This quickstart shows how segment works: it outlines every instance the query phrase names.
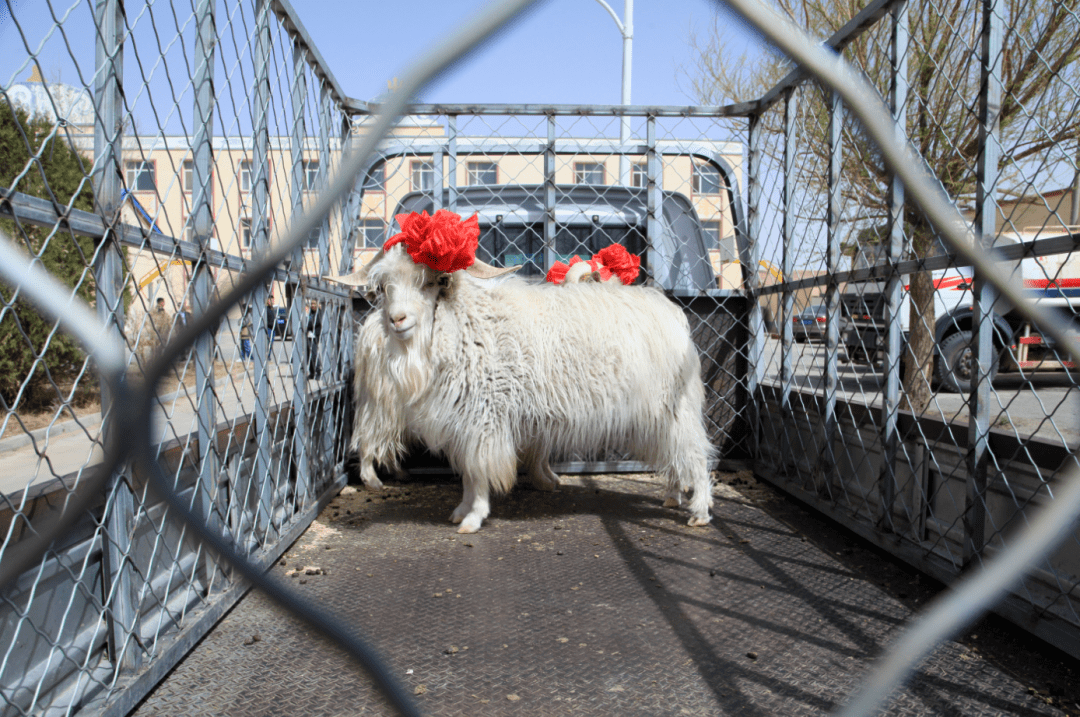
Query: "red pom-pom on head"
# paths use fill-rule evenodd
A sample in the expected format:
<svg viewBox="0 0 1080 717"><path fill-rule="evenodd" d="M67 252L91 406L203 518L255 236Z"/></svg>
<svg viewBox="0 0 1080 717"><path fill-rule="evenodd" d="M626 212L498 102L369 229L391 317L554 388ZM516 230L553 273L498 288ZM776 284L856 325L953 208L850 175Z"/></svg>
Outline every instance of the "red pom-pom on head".
<svg viewBox="0 0 1080 717"><path fill-rule="evenodd" d="M385 243L383 249L387 251L396 244L404 243L407 252L415 263L422 263L437 271L449 273L467 268L474 263L480 233L477 214L463 221L460 216L447 210L439 210L430 217L427 212L396 215L396 219L403 230Z"/></svg>
<svg viewBox="0 0 1080 717"><path fill-rule="evenodd" d="M631 285L638 275L640 270L640 257L630 254L622 245L613 244L601 250L594 256L594 260L599 260L610 272L616 275L624 285Z"/></svg>

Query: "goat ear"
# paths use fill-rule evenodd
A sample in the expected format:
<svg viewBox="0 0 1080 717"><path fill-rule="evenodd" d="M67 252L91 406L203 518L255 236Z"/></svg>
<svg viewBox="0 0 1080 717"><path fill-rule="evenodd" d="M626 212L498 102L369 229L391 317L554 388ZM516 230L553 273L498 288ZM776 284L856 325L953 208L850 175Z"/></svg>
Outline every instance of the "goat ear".
<svg viewBox="0 0 1080 717"><path fill-rule="evenodd" d="M372 259L358 270L348 275L338 276L324 276L323 278L340 284L357 287L366 287L368 284L368 275L370 268L384 256L384 251L380 250Z"/></svg>
<svg viewBox="0 0 1080 717"><path fill-rule="evenodd" d="M473 264L465 269L470 275L477 278L486 279L494 278L518 271L522 266L498 268L488 264L477 258L476 257Z"/></svg>

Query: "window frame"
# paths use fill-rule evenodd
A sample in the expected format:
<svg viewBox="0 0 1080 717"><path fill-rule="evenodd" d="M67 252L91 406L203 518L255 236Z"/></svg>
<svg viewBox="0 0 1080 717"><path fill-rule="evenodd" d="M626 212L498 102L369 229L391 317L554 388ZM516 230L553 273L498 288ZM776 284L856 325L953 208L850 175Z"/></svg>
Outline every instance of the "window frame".
<svg viewBox="0 0 1080 717"><path fill-rule="evenodd" d="M124 178L127 189L132 192L149 193L157 193L156 172L157 159L137 159L135 160L124 160L125 164L125 174ZM152 187L149 189L140 189L134 186L135 183L129 180L129 174L132 170L130 165L135 165L150 166L149 175L151 179ZM136 178L146 172L140 171L136 174Z"/></svg>
<svg viewBox="0 0 1080 717"><path fill-rule="evenodd" d="M585 186L607 186L606 164L604 162L588 161L582 161L580 162L574 161L574 184ZM590 167L599 168L600 178L600 183L580 181L586 171L593 171L582 169L585 167Z"/></svg>
<svg viewBox="0 0 1080 717"><path fill-rule="evenodd" d="M708 196L717 196L722 194L725 188L725 183L723 175L719 168L712 164L707 162L694 162L693 167L693 174L692 185L693 193ZM716 180L716 191L707 191L702 188L703 185L702 178L704 174L701 170L706 167L710 172L715 172Z"/></svg>
<svg viewBox="0 0 1080 717"><path fill-rule="evenodd" d="M316 191L316 185L320 178L321 164L320 158L310 159L302 159L302 190L306 192ZM314 164L315 170L313 175L310 170Z"/></svg>
<svg viewBox="0 0 1080 717"><path fill-rule="evenodd" d="M385 242L388 225L385 219L375 216L368 216L360 220L358 228L363 238L362 246L357 248L369 249L373 248L377 249L382 247ZM375 222L379 222L380 240L373 244L368 243L369 238L366 230L374 225Z"/></svg>
<svg viewBox="0 0 1080 717"><path fill-rule="evenodd" d="M248 194L252 192L254 178L253 171L253 163L251 159L242 159L239 163L237 182L241 194ZM246 173L247 179L247 189L244 185L244 179Z"/></svg>
<svg viewBox="0 0 1080 717"><path fill-rule="evenodd" d="M431 161L419 160L410 160L410 191L415 192L434 192L434 163ZM423 178L425 175L430 177L430 186L426 188L423 185ZM418 174L420 178L419 187L417 180Z"/></svg>
<svg viewBox="0 0 1080 717"><path fill-rule="evenodd" d="M497 161L479 160L477 161L468 161L466 164L466 178L465 186L494 186L499 184L499 166ZM480 174L489 171L494 174L494 180L491 182L473 181L474 178L478 178ZM485 166L489 168L484 170L474 171L474 167L480 166Z"/></svg>
<svg viewBox="0 0 1080 717"><path fill-rule="evenodd" d="M239 248L241 252L250 252L252 248L253 238L253 227L252 218L250 217L243 217L239 218L238 231ZM247 238L245 242L245 223L246 227Z"/></svg>

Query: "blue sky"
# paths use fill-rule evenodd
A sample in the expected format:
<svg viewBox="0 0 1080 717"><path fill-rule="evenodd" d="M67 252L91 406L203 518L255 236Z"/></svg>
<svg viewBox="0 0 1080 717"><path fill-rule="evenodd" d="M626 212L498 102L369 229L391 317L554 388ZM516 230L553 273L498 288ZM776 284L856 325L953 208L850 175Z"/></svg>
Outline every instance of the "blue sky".
<svg viewBox="0 0 1080 717"><path fill-rule="evenodd" d="M558 103L617 104L620 100L622 38L612 18L596 0L548 0L428 89L420 99L427 102ZM476 13L486 4L477 0L397 0L391 3L297 2L293 5L346 92L360 99L371 99L386 90L386 81L402 73L411 59ZM634 11L632 102L636 104L693 104L678 69L690 63L689 36L695 26L701 34L711 27L718 6L705 0L636 0ZM609 0L613 9L622 18L624 0Z"/></svg>
<svg viewBox="0 0 1080 717"><path fill-rule="evenodd" d="M620 101L622 38L612 18L596 0L547 0L429 87L418 100L427 102L560 103L615 104ZM390 2L335 0L293 0L296 11L348 96L371 100L386 91L388 81L401 74L419 54L479 12L487 4L482 0L397 0ZM0 10L0 86L26 80L30 73L29 56L36 55L48 80L86 86L92 85L94 32L87 0L4 0ZM707 0L636 0L634 14L632 103L650 105L683 105L695 102L679 69L691 65L690 33L707 34L719 12L724 26L735 22L728 13ZM135 81L146 72L155 94L162 93L167 74L173 85L167 92L182 95L192 59L182 47L193 43L192 3L128 4L128 21L135 29L135 51L125 50L125 73ZM250 30L250 7L238 15L232 2L219 4L218 23L224 44ZM733 43L753 42L750 32L734 35ZM622 17L624 0L611 0L612 8ZM156 48L159 44L167 58L163 67ZM181 43L174 42L178 26L185 37ZM13 5L17 23L11 19L8 1ZM59 29L52 16L63 19Z"/></svg>

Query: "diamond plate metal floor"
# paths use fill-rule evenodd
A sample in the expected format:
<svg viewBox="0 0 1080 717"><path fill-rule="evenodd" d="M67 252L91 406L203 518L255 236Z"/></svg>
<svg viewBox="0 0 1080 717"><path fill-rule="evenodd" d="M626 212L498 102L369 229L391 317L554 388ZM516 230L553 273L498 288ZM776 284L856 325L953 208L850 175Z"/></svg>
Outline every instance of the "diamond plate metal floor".
<svg viewBox="0 0 1080 717"><path fill-rule="evenodd" d="M275 568L310 597L371 638L416 697L423 713L434 715L823 715L838 707L911 611L731 488L718 484L714 522L702 530L684 526L684 512L662 508L659 485L647 475L568 479L555 495L520 489L494 503L493 515L478 535L458 536L446 519L461 497L459 484L405 484L374 495L349 486ZM250 593L135 711L139 715L347 715L388 713L358 668L260 595ZM891 715L1062 715L967 647L951 642L939 649L886 711Z"/></svg>

